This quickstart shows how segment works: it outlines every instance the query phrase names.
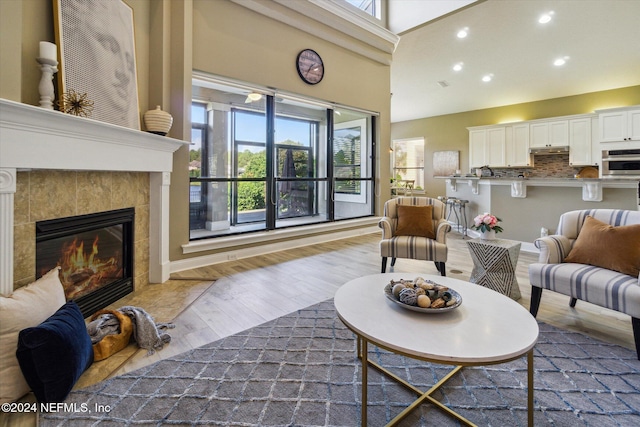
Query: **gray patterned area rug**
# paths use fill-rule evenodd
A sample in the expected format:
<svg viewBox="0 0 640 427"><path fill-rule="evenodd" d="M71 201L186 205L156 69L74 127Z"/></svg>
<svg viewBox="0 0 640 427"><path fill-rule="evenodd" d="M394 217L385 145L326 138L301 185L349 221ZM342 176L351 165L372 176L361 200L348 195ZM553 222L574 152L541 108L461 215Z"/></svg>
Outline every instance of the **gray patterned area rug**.
<svg viewBox="0 0 640 427"><path fill-rule="evenodd" d="M220 426L360 426L360 364L356 357L354 336L337 318L331 299L237 334L138 370L71 393L65 403L76 411L41 414L40 426L122 426L207 425ZM640 426L640 364L633 351L540 323L540 338L535 350L535 426ZM464 368L436 393L435 397L479 426L525 426L527 418L526 357L506 364ZM371 426L383 426L414 400L414 395L370 368L368 421ZM450 367L412 360L370 347L370 358L425 390L449 371ZM428 404L424 404L402 421L401 426L454 426L460 424Z"/></svg>

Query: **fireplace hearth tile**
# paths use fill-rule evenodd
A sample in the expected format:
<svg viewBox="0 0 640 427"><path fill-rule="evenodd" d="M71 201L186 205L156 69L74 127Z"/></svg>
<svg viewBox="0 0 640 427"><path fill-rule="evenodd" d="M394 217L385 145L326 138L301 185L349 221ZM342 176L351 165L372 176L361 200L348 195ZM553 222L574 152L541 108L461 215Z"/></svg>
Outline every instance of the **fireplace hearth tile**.
<svg viewBox="0 0 640 427"><path fill-rule="evenodd" d="M92 172L77 172L77 179L78 209L77 214L86 214L96 212L111 210L111 194L112 172L90 171Z"/></svg>
<svg viewBox="0 0 640 427"><path fill-rule="evenodd" d="M14 197L14 225L24 224L29 222L29 172L18 172L16 182L16 193Z"/></svg>
<svg viewBox="0 0 640 427"><path fill-rule="evenodd" d="M28 223L14 226L14 241L20 243L14 245L14 282L20 286L23 286L35 281L35 223Z"/></svg>
<svg viewBox="0 0 640 427"><path fill-rule="evenodd" d="M139 179L136 178L139 174L132 172L127 172L119 174L113 176L112 203L112 208L115 209L125 208L131 206L136 206L138 198Z"/></svg>
<svg viewBox="0 0 640 427"><path fill-rule="evenodd" d="M31 172L30 181L30 221L34 222L56 218L76 215L76 201L77 203L76 191L68 191L76 188L76 174L63 171L57 171L40 170Z"/></svg>
<svg viewBox="0 0 640 427"><path fill-rule="evenodd" d="M147 204L145 205L138 205L136 208L135 233L135 237L136 241L149 239L149 224L150 218L149 205Z"/></svg>

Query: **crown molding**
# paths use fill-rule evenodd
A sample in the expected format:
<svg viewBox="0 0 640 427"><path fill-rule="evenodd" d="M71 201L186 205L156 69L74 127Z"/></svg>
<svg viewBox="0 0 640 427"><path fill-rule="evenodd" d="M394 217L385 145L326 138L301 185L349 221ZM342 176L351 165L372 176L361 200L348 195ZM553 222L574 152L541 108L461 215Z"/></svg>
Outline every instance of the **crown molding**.
<svg viewBox="0 0 640 427"><path fill-rule="evenodd" d="M399 43L400 37L383 27L377 21L351 6L342 0L302 0L298 1L284 0L230 0L233 2L270 18L306 32L363 56L385 65L391 65L391 56ZM315 24L311 28L308 20Z"/></svg>

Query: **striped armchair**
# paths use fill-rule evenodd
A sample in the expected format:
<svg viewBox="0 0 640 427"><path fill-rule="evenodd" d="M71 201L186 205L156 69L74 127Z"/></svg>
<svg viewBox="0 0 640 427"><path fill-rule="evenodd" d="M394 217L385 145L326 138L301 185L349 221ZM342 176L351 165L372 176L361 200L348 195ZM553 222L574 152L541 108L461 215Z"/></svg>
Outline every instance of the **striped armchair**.
<svg viewBox="0 0 640 427"><path fill-rule="evenodd" d="M529 265L529 277L532 289L530 312L535 318L537 314L543 289L551 290L571 297L569 306L574 307L578 299L627 314L631 317L636 349L640 361L640 277L635 277L607 269L584 264L570 263L563 262L577 238L583 224L588 215L598 220L614 226L640 224L640 211L605 209L571 211L561 215L556 235L540 238L535 241L535 245L540 249L539 262Z"/></svg>
<svg viewBox="0 0 640 427"><path fill-rule="evenodd" d="M387 201L384 206L384 217L380 220L378 225L382 230L382 239L379 244L382 261L382 274L386 271L388 257L392 257L391 266L394 267L397 258L401 258L434 261L436 267L442 276L446 275L445 265L447 257L446 233L450 231L451 227L444 217L445 205L440 200L424 197L400 197ZM432 222L436 237L435 240L424 237L412 236L394 236L398 221L397 205L427 206L432 204L433 208Z"/></svg>

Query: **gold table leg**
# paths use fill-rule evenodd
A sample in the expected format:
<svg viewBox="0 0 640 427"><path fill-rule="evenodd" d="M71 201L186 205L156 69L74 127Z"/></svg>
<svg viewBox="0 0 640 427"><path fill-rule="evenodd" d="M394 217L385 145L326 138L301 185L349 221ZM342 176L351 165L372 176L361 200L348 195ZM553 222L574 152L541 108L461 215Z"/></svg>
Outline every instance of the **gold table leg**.
<svg viewBox="0 0 640 427"><path fill-rule="evenodd" d="M428 390L424 392L411 384L407 381L394 374L375 362L368 359L368 341L358 335L357 340L357 355L361 360L362 377L361 418L362 420L361 427L367 427L367 413L368 397L367 393L368 383L368 364L372 367L415 393L419 396L416 400L387 424L387 427L397 425L416 408L426 401L433 404L437 408L464 424L468 426L477 427L474 423L468 420L430 396L447 382L458 372L464 367L462 366L457 366ZM528 427L534 427L534 376L533 349L527 353L528 380L527 401Z"/></svg>
<svg viewBox="0 0 640 427"><path fill-rule="evenodd" d="M528 426L533 427L534 425L534 365L533 348L527 354L528 380L528 394L527 398Z"/></svg>
<svg viewBox="0 0 640 427"><path fill-rule="evenodd" d="M362 374L361 397L361 413L362 427L367 427L367 419L368 397L367 388L368 390L368 367L369 363L368 358L368 344L366 340L362 338L358 338L359 349L360 353Z"/></svg>

